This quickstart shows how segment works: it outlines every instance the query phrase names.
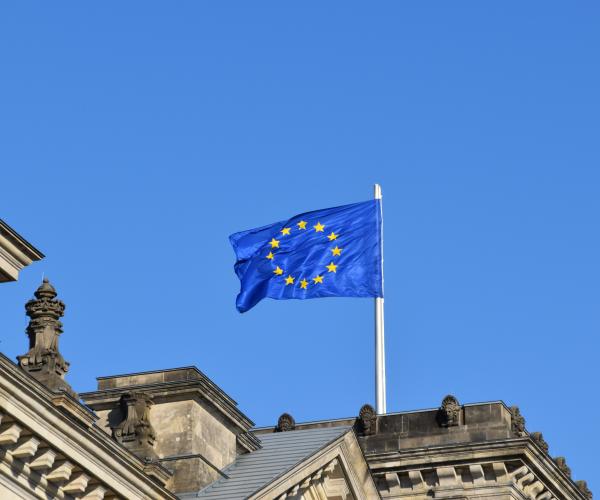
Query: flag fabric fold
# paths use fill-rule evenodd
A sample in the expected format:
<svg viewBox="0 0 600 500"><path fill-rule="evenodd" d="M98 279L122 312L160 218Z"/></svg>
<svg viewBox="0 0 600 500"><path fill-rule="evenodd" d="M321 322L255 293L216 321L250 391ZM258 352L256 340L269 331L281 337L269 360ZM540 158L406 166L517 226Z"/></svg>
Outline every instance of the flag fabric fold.
<svg viewBox="0 0 600 500"><path fill-rule="evenodd" d="M234 269L242 285L236 301L237 310L245 313L265 297L281 300L327 297L382 297L381 214L380 199L300 214L284 221L232 234L229 238L237 258Z"/></svg>

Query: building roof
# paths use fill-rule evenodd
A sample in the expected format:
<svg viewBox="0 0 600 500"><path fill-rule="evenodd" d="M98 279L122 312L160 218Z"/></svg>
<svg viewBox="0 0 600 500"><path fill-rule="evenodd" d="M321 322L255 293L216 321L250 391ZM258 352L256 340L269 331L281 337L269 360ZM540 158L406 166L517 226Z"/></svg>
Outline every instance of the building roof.
<svg viewBox="0 0 600 500"><path fill-rule="evenodd" d="M247 498L258 490L263 488L344 434L350 431L350 427L341 427L321 428L265 434L260 436L262 448L256 451L239 456L230 466L223 471L228 477L219 480L200 491L179 496L183 499L199 498L204 499L234 500Z"/></svg>

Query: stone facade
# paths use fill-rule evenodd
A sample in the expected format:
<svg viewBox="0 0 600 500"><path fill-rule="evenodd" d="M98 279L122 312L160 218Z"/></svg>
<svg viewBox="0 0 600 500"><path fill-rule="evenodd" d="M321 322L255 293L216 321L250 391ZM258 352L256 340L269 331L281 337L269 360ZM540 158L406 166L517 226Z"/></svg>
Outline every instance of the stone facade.
<svg viewBox="0 0 600 500"><path fill-rule="evenodd" d="M127 418L122 402L123 398L136 393L143 393L154 402L147 410L147 423L154 433L153 443L146 442L146 447L141 451L136 440L121 443L131 451L157 460L174 473L170 486L174 492L185 492L198 490L219 478L219 471L234 461L239 454L256 450L259 446L257 440L248 432L254 424L238 410L235 403L194 366L174 369L98 378L98 391L81 394L82 399L99 416L98 427L113 436L116 429L122 429Z"/></svg>
<svg viewBox="0 0 600 500"><path fill-rule="evenodd" d="M66 309L49 280L44 280L27 306L29 349L15 364L0 354L0 498L115 499L167 499L171 498L313 500L389 499L426 500L433 498L464 500L590 500L593 496L584 480L574 481L565 457L551 457L549 447L540 432L528 432L519 407L507 407L504 403L462 404L452 394L445 397L437 409L378 415L370 404L360 408L357 417L312 423L297 423L291 414L283 413L273 427L259 429L237 408L237 404L197 368L190 367L99 377L97 390L77 395L64 378L69 366L60 353L58 339L62 331L61 317Z"/></svg>
<svg viewBox="0 0 600 500"><path fill-rule="evenodd" d="M382 415L377 416L377 432L365 432L363 409L355 420L348 419L296 425L296 429L303 429L336 425L355 425L362 450L378 488L381 499L425 500L431 498L463 499L534 500L566 500L592 498L585 481L574 481L563 457L552 458L547 445L539 433L528 433L525 428L525 420L516 407L509 408L502 402L462 405L452 396L447 396L438 409ZM256 431L258 436L273 429L261 429Z"/></svg>

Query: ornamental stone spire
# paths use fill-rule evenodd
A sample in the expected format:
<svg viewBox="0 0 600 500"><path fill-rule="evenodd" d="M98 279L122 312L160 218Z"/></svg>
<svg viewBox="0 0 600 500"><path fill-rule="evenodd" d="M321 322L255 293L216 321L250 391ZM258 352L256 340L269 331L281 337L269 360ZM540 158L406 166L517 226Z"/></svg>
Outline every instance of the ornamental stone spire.
<svg viewBox="0 0 600 500"><path fill-rule="evenodd" d="M46 277L40 287L34 292L35 298L25 304L26 314L31 318L26 331L29 338L29 351L25 354L17 357L20 367L54 392L64 391L77 398L77 395L64 379L64 375L68 371L69 365L59 352L58 338L62 331L62 324L59 319L64 315L65 304L61 301L56 299L57 293Z"/></svg>

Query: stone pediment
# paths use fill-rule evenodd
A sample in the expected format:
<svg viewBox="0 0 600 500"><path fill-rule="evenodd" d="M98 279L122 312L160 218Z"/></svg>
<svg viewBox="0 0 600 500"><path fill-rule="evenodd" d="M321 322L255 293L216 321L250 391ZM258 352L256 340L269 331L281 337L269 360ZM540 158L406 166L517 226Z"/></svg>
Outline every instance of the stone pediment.
<svg viewBox="0 0 600 500"><path fill-rule="evenodd" d="M380 498L379 494L369 472L367 464L363 457L354 432L350 430L336 442L301 463L269 485L254 493L249 499L255 500L279 499L284 500L308 500L317 498L364 499L375 499Z"/></svg>
<svg viewBox="0 0 600 500"><path fill-rule="evenodd" d="M167 499L176 497L161 485L166 483L170 478L169 472L158 464L145 464L113 440L96 426L96 417L69 395L54 393L20 369L4 356L0 354L0 498L48 498L65 499L72 498L95 499L112 498Z"/></svg>
<svg viewBox="0 0 600 500"><path fill-rule="evenodd" d="M225 500L238 499L265 500L270 499L289 500L338 499L375 499L379 496L355 434L350 426L324 429L290 430L259 434L263 446L260 450L241 456L223 472L226 476L201 491L182 495L182 499L193 498L209 500Z"/></svg>

